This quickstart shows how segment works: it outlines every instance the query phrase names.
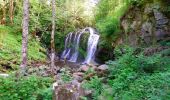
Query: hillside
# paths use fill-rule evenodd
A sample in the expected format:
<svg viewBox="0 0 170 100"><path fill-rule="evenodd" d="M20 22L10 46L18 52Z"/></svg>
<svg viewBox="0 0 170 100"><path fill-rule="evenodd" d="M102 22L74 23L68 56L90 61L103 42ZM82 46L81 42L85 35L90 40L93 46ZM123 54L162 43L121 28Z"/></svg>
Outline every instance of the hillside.
<svg viewBox="0 0 170 100"><path fill-rule="evenodd" d="M21 43L22 39L21 30L16 29L11 27L5 26L0 26L0 59L0 71L2 72L6 72L18 69L19 65L20 65L21 57ZM28 43L29 47L28 54L28 60L29 64L27 65L32 66L30 65L37 62L41 63L44 63L46 59L45 50L40 44L40 42L34 38L29 37L30 42ZM34 67L33 65L32 67Z"/></svg>

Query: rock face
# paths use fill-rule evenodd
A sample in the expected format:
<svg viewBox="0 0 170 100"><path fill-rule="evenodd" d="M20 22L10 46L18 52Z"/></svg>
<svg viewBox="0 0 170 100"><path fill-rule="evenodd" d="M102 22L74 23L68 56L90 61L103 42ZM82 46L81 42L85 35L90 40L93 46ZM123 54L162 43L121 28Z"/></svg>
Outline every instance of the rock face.
<svg viewBox="0 0 170 100"><path fill-rule="evenodd" d="M168 22L169 22L168 18L163 15L163 13L162 13L156 9L154 9L153 12L154 12L154 16L156 21L156 30L155 35L157 38L157 40L161 40L165 38L163 37L165 37L167 33L167 28L166 30L167 26Z"/></svg>
<svg viewBox="0 0 170 100"><path fill-rule="evenodd" d="M129 44L134 47L142 45L149 46L162 41L166 40L170 40L170 14L167 13L169 13L167 9L167 12L166 10L169 4L166 4L167 2L161 0L153 1L147 2L140 7L138 7L136 6L129 9L124 16L121 21L121 25L123 30L124 30L124 35L123 35L117 39L122 39L122 44ZM145 9L140 9L143 8Z"/></svg>

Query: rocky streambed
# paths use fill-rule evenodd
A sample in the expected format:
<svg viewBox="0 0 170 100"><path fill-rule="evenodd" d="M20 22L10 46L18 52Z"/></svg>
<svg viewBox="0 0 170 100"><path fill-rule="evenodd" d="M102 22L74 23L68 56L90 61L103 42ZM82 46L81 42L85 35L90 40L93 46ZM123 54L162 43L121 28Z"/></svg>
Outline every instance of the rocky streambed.
<svg viewBox="0 0 170 100"><path fill-rule="evenodd" d="M80 100L85 96L90 98L88 99L90 99L92 92L91 90L84 90L86 89L82 88L82 84L86 81L91 79L90 78L96 75L98 76L102 76L106 75L108 70L108 66L104 64L105 65L84 65L73 63L66 62L66 63L59 61L61 62L57 62L56 65L60 66L60 70L58 72L55 76L56 82L53 83L53 90L54 94L53 96L53 100Z"/></svg>

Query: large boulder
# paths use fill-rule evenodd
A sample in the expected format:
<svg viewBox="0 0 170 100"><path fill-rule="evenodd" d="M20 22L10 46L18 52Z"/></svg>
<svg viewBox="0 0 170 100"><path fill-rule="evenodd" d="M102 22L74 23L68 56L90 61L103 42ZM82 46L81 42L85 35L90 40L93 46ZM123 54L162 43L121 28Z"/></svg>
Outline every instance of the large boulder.
<svg viewBox="0 0 170 100"><path fill-rule="evenodd" d="M57 83L53 85L54 89L53 87L54 91L53 100L80 100L82 96L86 95L85 94L85 93L84 89L80 86L82 85L76 80L74 80L70 83L69 83L61 85L57 85Z"/></svg>

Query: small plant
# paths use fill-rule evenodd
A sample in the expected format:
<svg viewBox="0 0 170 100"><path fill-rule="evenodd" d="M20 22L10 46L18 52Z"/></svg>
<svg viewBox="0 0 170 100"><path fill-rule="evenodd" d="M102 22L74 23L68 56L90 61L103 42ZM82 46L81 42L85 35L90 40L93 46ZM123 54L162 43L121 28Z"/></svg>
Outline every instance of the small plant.
<svg viewBox="0 0 170 100"><path fill-rule="evenodd" d="M64 68L62 68L61 70L62 74L61 72L61 78L64 83L70 82L72 79L73 78L70 71L68 69Z"/></svg>
<svg viewBox="0 0 170 100"><path fill-rule="evenodd" d="M91 78L90 81L84 83L83 86L85 89L92 89L93 93L92 95L94 100L97 100L98 96L102 93L103 88L102 84L101 79L96 76L95 76Z"/></svg>

